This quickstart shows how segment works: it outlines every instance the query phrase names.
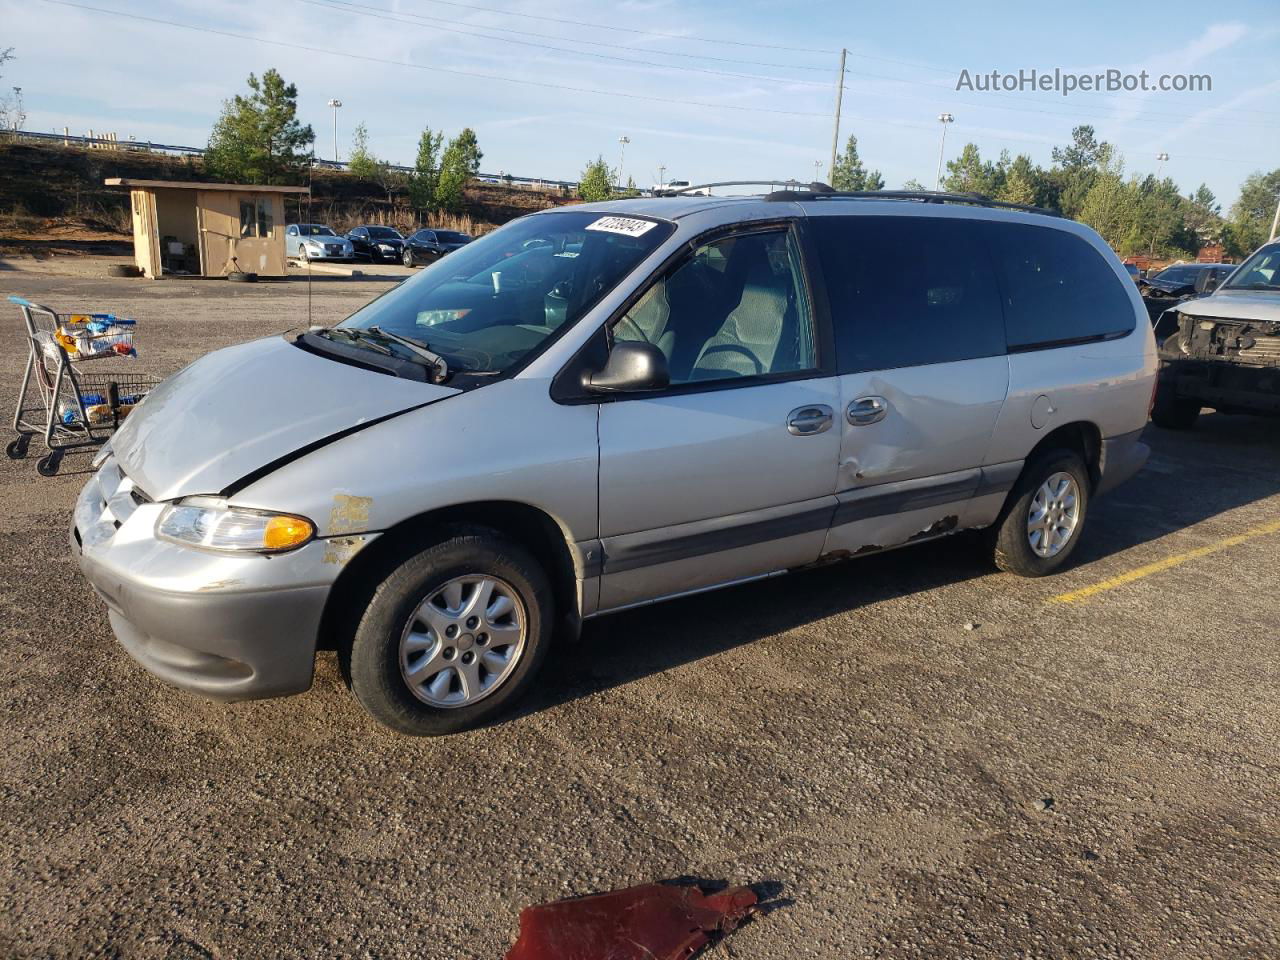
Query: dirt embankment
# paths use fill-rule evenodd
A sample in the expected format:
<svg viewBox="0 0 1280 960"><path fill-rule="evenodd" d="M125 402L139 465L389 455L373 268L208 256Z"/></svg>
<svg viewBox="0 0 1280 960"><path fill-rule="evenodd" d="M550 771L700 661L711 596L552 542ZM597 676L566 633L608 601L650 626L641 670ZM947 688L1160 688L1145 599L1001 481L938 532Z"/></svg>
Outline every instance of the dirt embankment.
<svg viewBox="0 0 1280 960"><path fill-rule="evenodd" d="M0 142L0 253L42 255L58 252L110 253L127 251L131 246L128 192L103 184L110 177L196 181L208 179L201 158L169 156L135 150L94 150L56 145ZM459 215L423 215L409 207L403 189L390 195L380 186L340 171L317 169L311 172L311 197L287 201L286 214L290 221L325 221L340 232L360 223L387 223L405 230L427 225L482 233L528 212L572 202L572 198L559 191L534 190L477 182L467 185L465 208Z"/></svg>

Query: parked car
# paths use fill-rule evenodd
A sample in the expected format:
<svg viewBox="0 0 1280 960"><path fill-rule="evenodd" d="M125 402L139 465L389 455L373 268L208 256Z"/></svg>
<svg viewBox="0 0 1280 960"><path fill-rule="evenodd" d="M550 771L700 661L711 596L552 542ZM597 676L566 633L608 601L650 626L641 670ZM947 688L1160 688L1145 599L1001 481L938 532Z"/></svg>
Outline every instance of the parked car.
<svg viewBox="0 0 1280 960"><path fill-rule="evenodd" d="M1144 275L1140 269L1135 263L1125 262L1121 264L1132 280L1136 283L1140 283L1144 279Z"/></svg>
<svg viewBox="0 0 1280 960"><path fill-rule="evenodd" d="M295 258L315 261L320 260L354 260L354 249L350 241L335 234L331 228L322 224L291 224L285 229L286 256Z"/></svg>
<svg viewBox="0 0 1280 960"><path fill-rule="evenodd" d="M70 540L126 651L166 681L216 699L245 699L298 693L310 687L316 649L335 648L355 698L380 722L409 734L442 734L491 720L532 685L554 636L571 636L588 617L979 528L998 568L1031 578L1060 570L1081 541L1094 499L1139 470L1157 362L1151 326L1119 260L1089 227L1050 215L901 199L847 199L794 192L763 197L630 199L525 215L449 256L450 270L425 270L377 298L336 326L262 339L212 352L161 384L133 411L98 458L77 503Z"/></svg>
<svg viewBox="0 0 1280 960"><path fill-rule="evenodd" d="M1280 241L1264 245L1230 275L1227 281L1204 297L1181 301L1158 318L1155 333L1160 345L1161 367L1152 418L1157 425L1175 430L1192 427L1205 406L1221 412L1280 415Z"/></svg>
<svg viewBox="0 0 1280 960"><path fill-rule="evenodd" d="M1186 263L1167 267L1152 277L1144 279L1140 284L1148 313L1153 322L1176 301L1206 295L1211 292L1237 268L1235 264L1199 263Z"/></svg>
<svg viewBox="0 0 1280 960"><path fill-rule="evenodd" d="M413 267L421 264L433 262L471 242L473 238L465 234L455 231L428 228L419 230L406 239L402 255L403 264L407 267Z"/></svg>
<svg viewBox="0 0 1280 960"><path fill-rule="evenodd" d="M405 241L401 234L393 228L380 225L363 225L352 229L346 236L353 245L356 257L374 262L387 261L401 261Z"/></svg>

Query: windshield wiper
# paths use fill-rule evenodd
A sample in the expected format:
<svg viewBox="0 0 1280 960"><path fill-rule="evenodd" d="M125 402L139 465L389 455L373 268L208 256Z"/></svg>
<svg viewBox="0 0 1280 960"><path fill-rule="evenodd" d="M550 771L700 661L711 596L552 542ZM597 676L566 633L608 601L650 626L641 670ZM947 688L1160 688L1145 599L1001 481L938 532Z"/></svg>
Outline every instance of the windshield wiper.
<svg viewBox="0 0 1280 960"><path fill-rule="evenodd" d="M379 326L375 325L368 328L369 332L403 346L420 358L428 362L434 370L434 382L441 383L449 377L449 370L445 358L431 350L429 344L384 330Z"/></svg>
<svg viewBox="0 0 1280 960"><path fill-rule="evenodd" d="M357 328L332 327L318 332L319 334L333 340L336 335L344 337L350 341L360 341L365 345L385 355L392 356L393 352L376 338L369 336L367 331Z"/></svg>

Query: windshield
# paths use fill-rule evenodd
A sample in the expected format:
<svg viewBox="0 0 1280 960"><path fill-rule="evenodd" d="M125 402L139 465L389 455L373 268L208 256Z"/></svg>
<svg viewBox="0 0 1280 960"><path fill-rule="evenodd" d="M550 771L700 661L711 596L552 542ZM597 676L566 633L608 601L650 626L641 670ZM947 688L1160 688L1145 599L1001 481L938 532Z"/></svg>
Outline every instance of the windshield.
<svg viewBox="0 0 1280 960"><path fill-rule="evenodd" d="M1229 282L1224 285L1224 289L1280 290L1280 244L1260 249L1233 274Z"/></svg>
<svg viewBox="0 0 1280 960"><path fill-rule="evenodd" d="M1188 265L1180 265L1166 268L1156 275L1154 279L1174 283L1193 283L1199 270L1195 267Z"/></svg>
<svg viewBox="0 0 1280 960"><path fill-rule="evenodd" d="M367 228L369 237L376 239L403 239L395 229L383 226L371 226Z"/></svg>
<svg viewBox="0 0 1280 960"><path fill-rule="evenodd" d="M299 228L299 232L305 236L334 236L333 231L327 226L302 224Z"/></svg>
<svg viewBox="0 0 1280 960"><path fill-rule="evenodd" d="M673 225L653 220L568 211L524 217L461 248L362 308L338 326L368 330L374 327L420 342L445 358L451 371L498 372L508 369L560 331L572 325L670 235ZM405 347L390 342L386 346L407 359L411 356Z"/></svg>

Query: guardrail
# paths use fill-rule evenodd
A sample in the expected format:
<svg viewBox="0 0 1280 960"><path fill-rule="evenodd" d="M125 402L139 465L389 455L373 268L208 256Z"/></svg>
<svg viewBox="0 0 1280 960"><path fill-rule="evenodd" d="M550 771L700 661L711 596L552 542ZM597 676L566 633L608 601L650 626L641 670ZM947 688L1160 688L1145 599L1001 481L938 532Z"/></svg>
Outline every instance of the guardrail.
<svg viewBox="0 0 1280 960"><path fill-rule="evenodd" d="M23 130L15 131L10 130L3 133L11 138L116 151L152 152L180 156L203 156L206 148L134 140L119 140L114 135L105 137L50 133ZM472 178L485 183L533 189L577 189L579 182L499 173L481 173ZM345 162L315 158L312 165L320 169L349 170L349 165ZM416 168L392 163L390 169L408 174Z"/></svg>

